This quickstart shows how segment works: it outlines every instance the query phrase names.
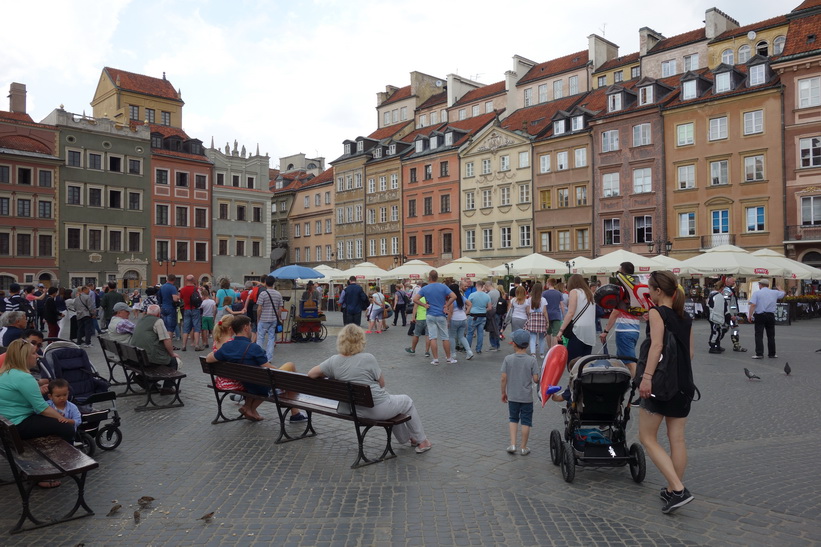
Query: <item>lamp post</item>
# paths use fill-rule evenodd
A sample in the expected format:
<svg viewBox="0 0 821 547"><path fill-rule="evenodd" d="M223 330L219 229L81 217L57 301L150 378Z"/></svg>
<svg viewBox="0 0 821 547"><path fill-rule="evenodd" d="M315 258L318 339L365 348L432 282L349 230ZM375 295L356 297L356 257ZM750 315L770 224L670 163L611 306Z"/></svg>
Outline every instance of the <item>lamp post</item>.
<svg viewBox="0 0 821 547"><path fill-rule="evenodd" d="M510 277L510 271L512 267L512 263L506 263L502 264L504 265L507 271L507 277Z"/></svg>
<svg viewBox="0 0 821 547"><path fill-rule="evenodd" d="M159 266L162 267L165 261L166 267L166 274L165 279L167 283L169 272L169 267L176 267L176 259L170 259L166 258L158 257L157 261Z"/></svg>
<svg viewBox="0 0 821 547"><path fill-rule="evenodd" d="M568 275L572 275L572 269L575 265L575 261L571 261L569 260L565 262L565 264L568 268Z"/></svg>
<svg viewBox="0 0 821 547"><path fill-rule="evenodd" d="M651 241L653 240L647 242L648 250L649 254L654 254L654 249L657 245L660 252L663 252L664 256L668 256L671 251L673 244L670 240L658 239L659 240Z"/></svg>

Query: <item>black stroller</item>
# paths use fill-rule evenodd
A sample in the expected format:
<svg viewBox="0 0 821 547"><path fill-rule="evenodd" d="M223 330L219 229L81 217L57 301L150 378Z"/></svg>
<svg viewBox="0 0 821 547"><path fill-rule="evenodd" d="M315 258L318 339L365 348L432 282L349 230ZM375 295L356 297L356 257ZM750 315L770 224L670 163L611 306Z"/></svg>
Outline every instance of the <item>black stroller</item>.
<svg viewBox="0 0 821 547"><path fill-rule="evenodd" d="M628 465L634 482L640 483L644 480L646 472L646 461L643 447L636 442L627 447L626 430L630 414L630 406L625 404L625 398L629 393L628 404L634 394L630 371L621 360L607 355L593 355L579 358L571 370L570 381L571 399L562 410L565 426L564 436L559 430L552 430L550 437L550 451L552 463L561 466L562 476L567 483L572 482L575 476L575 466L606 467L620 467Z"/></svg>
<svg viewBox="0 0 821 547"><path fill-rule="evenodd" d="M118 447L122 440L122 433L119 427L121 422L116 406L116 393L110 390L108 382L100 377L85 351L72 342L61 340L50 344L46 349L40 363L41 377L50 379L63 378L69 383L70 399L80 410L82 421L77 432L81 450L91 457L95 453L95 445L104 450L113 450ZM94 405L110 401L109 408L94 408ZM111 422L101 426L101 422L111 419Z"/></svg>

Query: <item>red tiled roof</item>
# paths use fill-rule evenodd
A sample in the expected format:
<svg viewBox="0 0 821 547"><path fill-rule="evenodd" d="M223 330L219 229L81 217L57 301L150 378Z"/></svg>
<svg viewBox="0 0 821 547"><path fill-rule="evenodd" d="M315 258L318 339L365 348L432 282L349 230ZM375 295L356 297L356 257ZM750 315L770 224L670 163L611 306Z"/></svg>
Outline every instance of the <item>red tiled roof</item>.
<svg viewBox="0 0 821 547"><path fill-rule="evenodd" d="M792 11L792 13L816 7L821 6L821 0L806 0L797 7Z"/></svg>
<svg viewBox="0 0 821 547"><path fill-rule="evenodd" d="M441 123L434 126L426 126L422 128L417 129L411 132L407 135L399 139L399 142L408 143L413 143L416 137L420 135L427 135L431 133L436 130L440 131L444 129L446 125L445 123Z"/></svg>
<svg viewBox="0 0 821 547"><path fill-rule="evenodd" d="M274 179L280 174L280 170L278 169L273 168L269 168L269 180L273 180Z"/></svg>
<svg viewBox="0 0 821 547"><path fill-rule="evenodd" d="M324 183L332 182L334 178L334 171L332 167L327 169L323 172L316 176L307 180L303 180L300 185L299 190L323 184Z"/></svg>
<svg viewBox="0 0 821 547"><path fill-rule="evenodd" d="M175 151L157 148L152 148L152 155L157 156L164 156L196 161L198 162L211 164L212 163L206 156L188 153L187 152Z"/></svg>
<svg viewBox="0 0 821 547"><path fill-rule="evenodd" d="M177 101L182 102L172 84L164 78L156 78L109 67L105 67L104 70L115 85L121 89Z"/></svg>
<svg viewBox="0 0 821 547"><path fill-rule="evenodd" d="M442 92L433 95L421 104L416 110L418 111L438 105L443 104L447 102L447 91Z"/></svg>
<svg viewBox="0 0 821 547"><path fill-rule="evenodd" d="M510 131L520 131L524 129L529 135L534 136L538 135L548 127L552 125L552 118L559 110L570 110L581 97L578 94L553 101L539 104L535 106L523 108L516 111L502 121L501 127Z"/></svg>
<svg viewBox="0 0 821 547"><path fill-rule="evenodd" d="M380 140L394 136L398 132L403 129L409 124L414 122L411 120L408 120L395 124L383 127L377 130L370 134L367 138L374 140Z"/></svg>
<svg viewBox="0 0 821 547"><path fill-rule="evenodd" d="M38 141L30 137L21 135L9 135L0 137L0 148L5 148L17 150L52 155L53 153L49 147Z"/></svg>
<svg viewBox="0 0 821 547"><path fill-rule="evenodd" d="M578 69L586 65L589 59L589 53L587 49L579 52L538 64L528 71L517 84L518 86L568 71Z"/></svg>
<svg viewBox="0 0 821 547"><path fill-rule="evenodd" d="M34 123L31 117L26 113L21 113L5 111L0 111L0 119L4 120L30 123Z"/></svg>
<svg viewBox="0 0 821 547"><path fill-rule="evenodd" d="M630 54L607 61L600 66L595 72L597 73L610 70L625 65L639 62L640 52L635 52Z"/></svg>
<svg viewBox="0 0 821 547"><path fill-rule="evenodd" d="M468 103L482 99L505 92L505 81L501 81L496 83L483 86L472 90L468 92L455 102L454 106L467 104Z"/></svg>
<svg viewBox="0 0 821 547"><path fill-rule="evenodd" d="M409 98L411 95L411 87L412 86L408 85L397 90L379 106L390 104L397 101Z"/></svg>
<svg viewBox="0 0 821 547"><path fill-rule="evenodd" d="M160 133L164 138L172 136L177 136L185 140L192 138L188 136L182 128L157 124L148 124L150 128L151 133ZM138 126L145 125L145 121L135 120L129 120L129 123L132 128Z"/></svg>
<svg viewBox="0 0 821 547"><path fill-rule="evenodd" d="M585 109L594 113L594 115L606 109L607 103L607 97L606 93L609 87L602 86L584 96L574 108L577 106Z"/></svg>
<svg viewBox="0 0 821 547"><path fill-rule="evenodd" d="M450 123L448 125L456 129L467 131L467 134L454 143L454 147L459 147L476 133L494 120L497 116L497 112L490 112L474 117L468 118Z"/></svg>
<svg viewBox="0 0 821 547"><path fill-rule="evenodd" d="M297 170L286 173L280 173L276 178L269 180L269 187L274 193L296 190L298 186L314 178L313 175L308 174L305 170ZM283 186L279 189L275 189L276 179L281 177Z"/></svg>
<svg viewBox="0 0 821 547"><path fill-rule="evenodd" d="M719 42L736 37L746 35L749 31L760 30L787 24L788 22L786 15L781 15L762 21L761 21L726 31L712 40L711 43Z"/></svg>
<svg viewBox="0 0 821 547"><path fill-rule="evenodd" d="M818 14L790 20L787 38L783 52L779 59L795 55L801 55L816 51L821 49L821 15ZM810 40L809 36L814 36L814 39Z"/></svg>
<svg viewBox="0 0 821 547"><path fill-rule="evenodd" d="M704 28L694 30L684 33L659 41L648 53L649 55L672 49L696 42L706 39L706 32Z"/></svg>

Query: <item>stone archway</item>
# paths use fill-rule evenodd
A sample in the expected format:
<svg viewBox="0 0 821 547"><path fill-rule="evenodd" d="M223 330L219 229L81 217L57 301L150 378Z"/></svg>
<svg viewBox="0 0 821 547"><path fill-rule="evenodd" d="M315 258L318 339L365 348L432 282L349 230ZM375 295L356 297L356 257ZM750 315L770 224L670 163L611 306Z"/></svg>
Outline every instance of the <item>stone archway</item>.
<svg viewBox="0 0 821 547"><path fill-rule="evenodd" d="M119 282L120 288L137 289L145 289L148 270L148 260L135 258L117 259L117 275Z"/></svg>
<svg viewBox="0 0 821 547"><path fill-rule="evenodd" d="M814 251L810 251L801 256L801 262L810 266L821 268L821 253Z"/></svg>
<svg viewBox="0 0 821 547"><path fill-rule="evenodd" d="M138 271L132 269L124 272L122 278L122 284L123 288L129 290L138 289L142 287L142 279Z"/></svg>
<svg viewBox="0 0 821 547"><path fill-rule="evenodd" d="M45 271L38 274L38 283L42 283L46 288L57 285L55 278L51 272Z"/></svg>

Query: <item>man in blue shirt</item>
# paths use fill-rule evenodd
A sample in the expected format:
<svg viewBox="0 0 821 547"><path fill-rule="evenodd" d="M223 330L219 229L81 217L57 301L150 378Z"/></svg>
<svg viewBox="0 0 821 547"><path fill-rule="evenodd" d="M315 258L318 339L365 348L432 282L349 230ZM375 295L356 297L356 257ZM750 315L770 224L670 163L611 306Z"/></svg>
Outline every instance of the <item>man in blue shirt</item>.
<svg viewBox="0 0 821 547"><path fill-rule="evenodd" d="M168 331L173 334L176 329L177 321L177 313L176 306L179 299L179 293L174 283L176 279L175 274L169 274L166 281L159 290L162 318L165 326Z"/></svg>
<svg viewBox="0 0 821 547"><path fill-rule="evenodd" d="M749 301L748 319L754 322L755 344L755 353L752 359L763 359L763 334L766 329L768 347L768 357L776 359L775 328L775 314L777 301L785 296L785 292L776 288L769 289L769 280L763 279L759 281L760 289L753 293Z"/></svg>
<svg viewBox="0 0 821 547"><path fill-rule="evenodd" d="M369 299L365 294L362 288L356 282L356 276L350 276L348 283L345 289L341 304L344 308L343 319L344 324L352 323L358 326L361 324L361 316L362 312L369 304Z"/></svg>
<svg viewBox="0 0 821 547"><path fill-rule="evenodd" d="M437 270L430 270L429 275L429 283L418 292L413 298L414 303L427 308L427 321L428 337L431 342L431 350L433 358L431 364L439 365L438 352L436 340L441 339L444 352L448 363L456 363L456 359L452 358L449 337L446 314L444 308L456 299L455 294L446 286L438 281L438 274ZM420 301L422 297L426 300L424 304Z"/></svg>
<svg viewBox="0 0 821 547"><path fill-rule="evenodd" d="M484 334L484 329L487 319L487 313L490 308L490 304L491 300L487 292L483 291L475 290L469 295L468 299L471 303L467 340L470 347L473 343L474 330L477 336L476 353L480 354L482 353Z"/></svg>
<svg viewBox="0 0 821 547"><path fill-rule="evenodd" d="M542 298L544 298L547 304L548 323L547 336L547 341L548 347L552 347L556 341L555 337L561 327L564 315L564 306L562 293L555 289L555 279L548 279L546 283L547 287L542 294Z"/></svg>

